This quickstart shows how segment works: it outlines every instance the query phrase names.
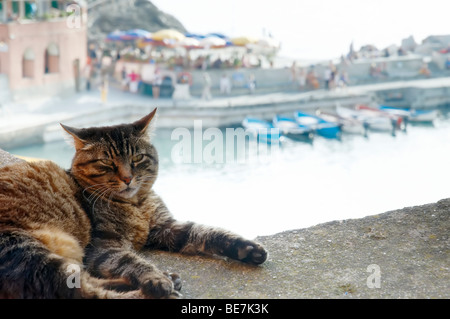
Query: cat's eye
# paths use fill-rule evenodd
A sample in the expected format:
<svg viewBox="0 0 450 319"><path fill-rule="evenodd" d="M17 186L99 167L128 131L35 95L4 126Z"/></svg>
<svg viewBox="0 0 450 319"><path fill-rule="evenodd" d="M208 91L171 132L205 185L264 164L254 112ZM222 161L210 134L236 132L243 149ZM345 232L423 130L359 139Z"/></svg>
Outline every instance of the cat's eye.
<svg viewBox="0 0 450 319"><path fill-rule="evenodd" d="M114 162L112 160L108 159L101 159L100 162L105 165L109 166L113 166L114 164Z"/></svg>
<svg viewBox="0 0 450 319"><path fill-rule="evenodd" d="M137 163L143 160L144 156L143 154L139 154L137 155L136 155L132 157L132 161L133 163Z"/></svg>

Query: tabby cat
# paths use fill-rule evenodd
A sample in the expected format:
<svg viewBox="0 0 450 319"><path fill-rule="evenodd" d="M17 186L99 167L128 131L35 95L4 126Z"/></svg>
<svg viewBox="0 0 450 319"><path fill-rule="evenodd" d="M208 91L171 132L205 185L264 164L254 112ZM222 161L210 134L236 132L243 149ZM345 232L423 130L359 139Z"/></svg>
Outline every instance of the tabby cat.
<svg viewBox="0 0 450 319"><path fill-rule="evenodd" d="M180 297L181 280L178 275L163 273L139 253L143 249L157 249L192 254L222 255L251 264L262 264L268 256L263 246L225 230L204 226L190 222L179 222L173 218L163 202L152 190L158 171L158 155L147 134L156 110L134 123L105 127L78 129L62 125L65 131L73 137L76 152L70 169L66 171L50 161L19 163L0 168L0 298L165 298ZM68 286L68 270L71 265L80 267L80 287Z"/></svg>

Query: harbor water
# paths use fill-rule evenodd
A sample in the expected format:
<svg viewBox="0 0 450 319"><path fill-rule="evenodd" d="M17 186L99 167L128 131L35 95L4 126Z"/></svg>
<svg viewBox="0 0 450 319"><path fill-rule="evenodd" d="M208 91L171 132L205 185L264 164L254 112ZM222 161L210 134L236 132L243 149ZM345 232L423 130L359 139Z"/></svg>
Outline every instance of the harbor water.
<svg viewBox="0 0 450 319"><path fill-rule="evenodd" d="M259 152L256 143L250 140L248 150L244 157L217 163L203 160L180 163L176 158L174 150L181 141L173 136L173 130L161 129L154 131L153 142L158 150L160 158L159 176L154 187L176 218L229 229L250 238L260 235L267 235L287 230L303 228L329 221L363 217L405 207L430 203L450 196L450 170L449 166L450 152L450 119L443 112L433 125L409 125L406 132L397 132L395 137L387 132L370 132L368 138L361 135L343 135L341 141L316 137L311 144L286 140L279 146L266 149L264 153ZM53 160L64 168L69 168L74 151L72 147L64 141L7 150L13 154ZM203 140L202 150L207 148L211 140ZM223 140L227 138L223 128Z"/></svg>

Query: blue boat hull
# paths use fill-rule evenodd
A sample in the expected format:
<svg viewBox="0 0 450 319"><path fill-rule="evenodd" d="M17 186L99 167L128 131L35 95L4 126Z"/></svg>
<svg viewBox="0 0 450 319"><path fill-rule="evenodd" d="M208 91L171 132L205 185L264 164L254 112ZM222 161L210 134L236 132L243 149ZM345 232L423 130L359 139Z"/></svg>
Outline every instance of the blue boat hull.
<svg viewBox="0 0 450 319"><path fill-rule="evenodd" d="M301 125L309 126L314 129L317 134L323 137L333 139L341 139L341 127L338 123L329 122L317 116L306 113L300 112L296 112L295 117L298 123Z"/></svg>
<svg viewBox="0 0 450 319"><path fill-rule="evenodd" d="M279 129L275 128L271 123L266 121L254 118L245 118L242 124L244 128L252 132L256 137L259 142L263 142L268 144L279 143L281 136Z"/></svg>
<svg viewBox="0 0 450 319"><path fill-rule="evenodd" d="M328 138L335 139L339 139L341 136L341 127L339 126L335 126L331 127L321 128L316 130L317 134L323 137Z"/></svg>
<svg viewBox="0 0 450 319"><path fill-rule="evenodd" d="M301 125L300 126L294 118L280 116L276 115L273 120L273 126L279 129L281 134L286 137L293 140L298 141L311 142L314 137L314 131L312 128Z"/></svg>

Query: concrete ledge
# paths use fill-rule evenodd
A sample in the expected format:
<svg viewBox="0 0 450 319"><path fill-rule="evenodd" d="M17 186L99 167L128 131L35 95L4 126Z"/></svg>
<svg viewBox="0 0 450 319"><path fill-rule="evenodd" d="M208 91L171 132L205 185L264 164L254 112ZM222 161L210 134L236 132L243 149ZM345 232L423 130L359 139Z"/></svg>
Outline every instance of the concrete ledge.
<svg viewBox="0 0 450 319"><path fill-rule="evenodd" d="M270 255L266 263L258 267L247 266L237 262L196 256L192 257L160 252L150 252L146 255L162 269L180 273L183 281L182 292L186 298L367 298L450 298L450 245L449 241L450 217L450 198L433 204L406 208L366 218L331 222L304 229L288 231L271 236L257 238L268 250ZM375 279L377 266L380 274L379 289Z"/></svg>
<svg viewBox="0 0 450 319"><path fill-rule="evenodd" d="M256 238L269 250L269 258L263 265L254 267L221 258L183 255L156 251L148 251L143 254L161 269L179 273L184 284L181 291L185 298L386 298L450 298L450 243L449 239L450 219L450 198L432 204L405 208L365 218L330 222L304 229L287 231L282 233ZM21 160L14 157L0 149L0 167ZM376 278L379 274L379 289Z"/></svg>

